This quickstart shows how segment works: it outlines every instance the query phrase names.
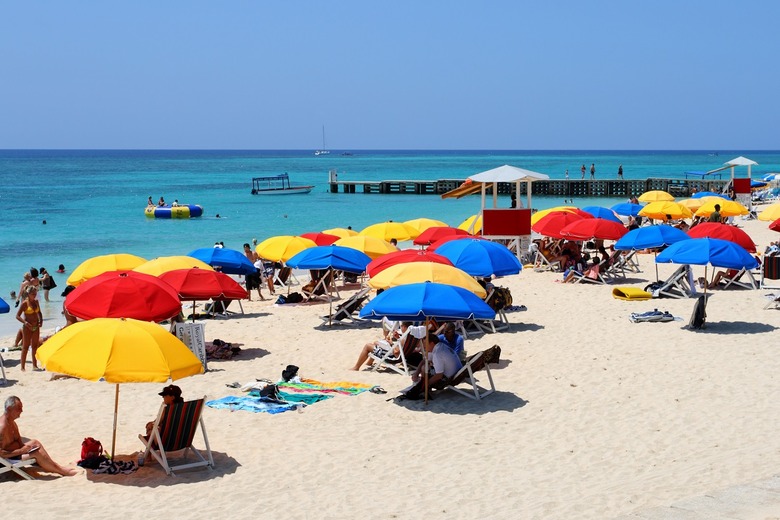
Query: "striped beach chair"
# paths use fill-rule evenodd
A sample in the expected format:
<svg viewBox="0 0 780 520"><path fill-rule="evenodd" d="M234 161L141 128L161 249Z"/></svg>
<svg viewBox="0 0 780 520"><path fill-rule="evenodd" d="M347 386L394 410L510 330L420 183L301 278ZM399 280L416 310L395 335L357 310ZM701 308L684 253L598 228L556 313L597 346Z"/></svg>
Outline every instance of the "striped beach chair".
<svg viewBox="0 0 780 520"><path fill-rule="evenodd" d="M176 404L170 406L162 405L156 419L151 433L148 438L142 435L138 437L144 445L145 451L139 462L141 464L150 453L165 470L168 475L174 474L174 470L202 467L214 468L214 463L202 417L205 398ZM169 464L169 455L183 450L182 457L186 459L188 452L192 452L198 460L173 466ZM199 425L203 436L207 458L192 446L193 440Z"/></svg>

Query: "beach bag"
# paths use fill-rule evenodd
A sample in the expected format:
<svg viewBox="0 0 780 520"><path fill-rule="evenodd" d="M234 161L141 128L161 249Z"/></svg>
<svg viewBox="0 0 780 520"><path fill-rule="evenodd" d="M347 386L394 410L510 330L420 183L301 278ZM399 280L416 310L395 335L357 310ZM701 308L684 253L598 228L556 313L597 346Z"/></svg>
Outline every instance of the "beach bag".
<svg viewBox="0 0 780 520"><path fill-rule="evenodd" d="M279 393L278 386L274 384L269 384L261 389L259 393L260 397L277 400L281 399L280 398Z"/></svg>
<svg viewBox="0 0 780 520"><path fill-rule="evenodd" d="M298 303L303 302L304 298L301 294L297 292L294 292L289 294L286 298L286 303Z"/></svg>
<svg viewBox="0 0 780 520"><path fill-rule="evenodd" d="M688 326L692 329L703 329L706 321L706 295L700 295L697 300Z"/></svg>
<svg viewBox="0 0 780 520"><path fill-rule="evenodd" d="M287 300L284 295L279 295L275 303L281 305L281 304L285 304L287 301Z"/></svg>
<svg viewBox="0 0 780 520"><path fill-rule="evenodd" d="M282 372L282 378L286 383L298 375L299 367L292 365L288 365Z"/></svg>
<svg viewBox="0 0 780 520"><path fill-rule="evenodd" d="M103 448L101 442L91 437L88 437L83 440L82 444L81 453L81 461L102 456L103 454Z"/></svg>

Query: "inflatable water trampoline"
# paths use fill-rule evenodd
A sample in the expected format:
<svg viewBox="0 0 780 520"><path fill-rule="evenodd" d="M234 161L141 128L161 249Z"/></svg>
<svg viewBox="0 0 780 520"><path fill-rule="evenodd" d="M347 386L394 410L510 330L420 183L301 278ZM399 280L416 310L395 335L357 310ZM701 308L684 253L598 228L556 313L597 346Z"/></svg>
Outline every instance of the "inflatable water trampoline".
<svg viewBox="0 0 780 520"><path fill-rule="evenodd" d="M203 213L203 209L201 205L183 204L175 206L148 206L145 210L145 214L147 218L168 219L184 219L201 217Z"/></svg>

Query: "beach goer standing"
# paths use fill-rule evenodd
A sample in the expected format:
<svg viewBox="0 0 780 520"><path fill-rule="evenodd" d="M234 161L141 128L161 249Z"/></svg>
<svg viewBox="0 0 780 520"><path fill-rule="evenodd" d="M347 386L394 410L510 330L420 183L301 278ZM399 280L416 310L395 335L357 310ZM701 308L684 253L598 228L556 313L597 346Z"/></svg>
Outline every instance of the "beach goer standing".
<svg viewBox="0 0 780 520"><path fill-rule="evenodd" d="M617 178L622 180L624 178L623 175L623 168L622 164L621 164L618 169Z"/></svg>
<svg viewBox="0 0 780 520"><path fill-rule="evenodd" d="M586 172L586 168L585 164L582 164L581 169L581 179L584 180Z"/></svg>
<svg viewBox="0 0 780 520"><path fill-rule="evenodd" d="M25 442L20 435L16 421L24 410L21 400L16 396L9 396L4 402L4 412L0 419L0 456L14 460L27 460L31 458L35 458L37 465L44 471L58 474L62 476L73 476L78 473L76 469L64 467L54 462L38 440L29 440Z"/></svg>
<svg viewBox="0 0 780 520"><path fill-rule="evenodd" d="M592 163L591 167L590 168L590 179L593 180L595 179L595 163Z"/></svg>
<svg viewBox="0 0 780 520"><path fill-rule="evenodd" d="M248 243L244 243L243 246L245 256L255 268L255 273L250 273L245 275L245 283L248 295L248 300L251 301L251 293L252 289L257 289L258 296L261 300L265 300L261 292L261 270L256 267L255 264L259 259L257 252L253 251Z"/></svg>
<svg viewBox="0 0 780 520"><path fill-rule="evenodd" d="M43 290L45 302L49 302L49 291L56 287L56 283L45 268L41 267L40 269L41 277L40 283Z"/></svg>
<svg viewBox="0 0 780 520"><path fill-rule="evenodd" d="M722 219L720 212L721 208L719 204L715 204L714 209L714 211L710 214L709 218L709 222L714 222L721 223Z"/></svg>
<svg viewBox="0 0 780 520"><path fill-rule="evenodd" d="M31 349L33 370L38 370L36 357L35 357L38 346L43 318L39 303L35 298L37 292L37 288L29 285L26 290L25 299L20 305L15 318L23 324L22 335L21 370L26 371L26 360L28 349Z"/></svg>

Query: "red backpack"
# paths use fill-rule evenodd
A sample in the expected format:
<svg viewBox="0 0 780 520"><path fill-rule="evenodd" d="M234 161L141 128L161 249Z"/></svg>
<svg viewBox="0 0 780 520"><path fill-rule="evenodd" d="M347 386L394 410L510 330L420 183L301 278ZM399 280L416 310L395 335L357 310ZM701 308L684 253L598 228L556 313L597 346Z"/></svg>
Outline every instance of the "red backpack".
<svg viewBox="0 0 780 520"><path fill-rule="evenodd" d="M82 443L81 454L81 460L85 460L91 458L99 457L103 455L103 448L101 442L92 438L87 436Z"/></svg>

